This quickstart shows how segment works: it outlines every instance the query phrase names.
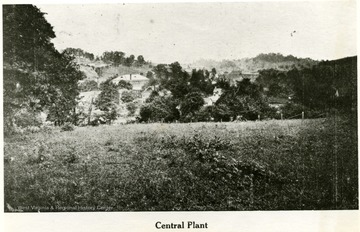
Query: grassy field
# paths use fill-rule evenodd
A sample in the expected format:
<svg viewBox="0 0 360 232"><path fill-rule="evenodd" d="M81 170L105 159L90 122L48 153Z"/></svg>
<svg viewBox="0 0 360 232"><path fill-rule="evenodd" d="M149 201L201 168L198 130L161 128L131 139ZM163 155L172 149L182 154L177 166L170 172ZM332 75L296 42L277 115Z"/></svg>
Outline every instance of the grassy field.
<svg viewBox="0 0 360 232"><path fill-rule="evenodd" d="M102 211L195 210L233 210L358 209L358 180L357 127L346 120L331 118L327 119L249 122L235 123L150 124L139 124L91 127L79 127L72 131L61 132L59 128L42 132L5 138L4 172L5 180L5 211L19 210L26 211Z"/></svg>

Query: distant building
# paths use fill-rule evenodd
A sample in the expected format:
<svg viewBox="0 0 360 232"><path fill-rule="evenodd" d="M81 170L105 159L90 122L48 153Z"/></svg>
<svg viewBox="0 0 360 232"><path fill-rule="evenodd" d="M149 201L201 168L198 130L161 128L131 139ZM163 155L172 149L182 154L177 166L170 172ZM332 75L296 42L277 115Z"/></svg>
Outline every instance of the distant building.
<svg viewBox="0 0 360 232"><path fill-rule="evenodd" d="M148 81L149 79L146 77L142 75L138 74L125 74L127 75L123 75L119 76L112 80L113 83L118 84L120 80L123 80L128 82L132 84L133 88L134 91L138 91L141 92L143 87Z"/></svg>
<svg viewBox="0 0 360 232"><path fill-rule="evenodd" d="M231 85L236 85L237 80L238 81L242 81L244 79L250 79L251 82L255 82L259 74L257 72L255 73L244 73L241 71L237 70L233 70L233 71L227 74L225 74L225 78L228 79Z"/></svg>

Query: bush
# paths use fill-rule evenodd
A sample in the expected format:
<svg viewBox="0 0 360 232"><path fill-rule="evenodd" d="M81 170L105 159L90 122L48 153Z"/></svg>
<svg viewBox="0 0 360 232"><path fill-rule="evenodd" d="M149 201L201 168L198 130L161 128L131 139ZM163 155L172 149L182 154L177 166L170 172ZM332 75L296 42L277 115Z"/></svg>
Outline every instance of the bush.
<svg viewBox="0 0 360 232"><path fill-rule="evenodd" d="M31 126L33 126L38 127L42 125L42 121L39 113L31 110L25 109L23 109L14 115L14 121L15 125L19 127L24 128Z"/></svg>
<svg viewBox="0 0 360 232"><path fill-rule="evenodd" d="M103 116L106 122L109 123L117 118L117 106L119 103L119 94L116 85L110 80L112 79L108 79L100 85L101 92L100 93L96 99L95 103L96 109L97 109L104 112Z"/></svg>
<svg viewBox="0 0 360 232"><path fill-rule="evenodd" d="M213 111L214 107L212 106L205 106L201 107L199 111L197 111L195 115L196 121L202 122L206 122L211 121L214 119L213 116Z"/></svg>
<svg viewBox="0 0 360 232"><path fill-rule="evenodd" d="M126 103L127 103L131 102L135 100L136 96L135 94L129 91L124 91L121 95L121 100Z"/></svg>
<svg viewBox="0 0 360 232"><path fill-rule="evenodd" d="M129 112L129 116L133 116L135 114L137 106L136 108L136 104L132 103L128 103L126 106L126 107Z"/></svg>
<svg viewBox="0 0 360 232"><path fill-rule="evenodd" d="M304 111L305 107L299 104L293 103L286 103L282 108L281 106L281 110L283 114L284 118L288 118L292 117L297 118L301 118L301 113Z"/></svg>
<svg viewBox="0 0 360 232"><path fill-rule="evenodd" d="M143 122L153 121L157 122L162 121L167 122L171 122L179 119L180 115L178 109L177 110L178 102L178 101L172 97L167 97L163 96L165 97L155 97L155 99L150 103L148 103L142 106L140 110L140 121Z"/></svg>
<svg viewBox="0 0 360 232"><path fill-rule="evenodd" d="M325 116L327 111L326 110L316 109L311 109L300 104L292 103L286 103L281 109L282 112L285 119L290 118L295 118L300 119L302 116L302 112L304 112L305 119L306 118L316 118L323 117Z"/></svg>
<svg viewBox="0 0 360 232"><path fill-rule="evenodd" d="M61 131L73 131L74 130L74 126L70 123L66 123L61 127Z"/></svg>
<svg viewBox="0 0 360 232"><path fill-rule="evenodd" d="M117 88L120 89L126 89L131 90L133 88L131 83L124 80L120 80L117 85Z"/></svg>
<svg viewBox="0 0 360 232"><path fill-rule="evenodd" d="M97 90L99 89L98 86L97 82L94 80L85 80L85 81L79 84L80 91L84 92Z"/></svg>

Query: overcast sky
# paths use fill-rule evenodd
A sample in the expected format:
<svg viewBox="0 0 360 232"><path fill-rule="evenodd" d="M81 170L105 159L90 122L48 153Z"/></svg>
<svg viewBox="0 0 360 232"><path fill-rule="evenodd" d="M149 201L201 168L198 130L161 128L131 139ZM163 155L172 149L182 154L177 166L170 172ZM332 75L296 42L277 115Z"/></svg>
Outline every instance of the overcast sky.
<svg viewBox="0 0 360 232"><path fill-rule="evenodd" d="M237 59L247 57L253 57L261 53L277 52L287 55L291 54L300 57L309 57L315 59L333 59L356 55L356 12L355 1L342 1L336 2L303 2L299 3L289 2L263 2L253 3L249 2L227 3L166 3L130 4L54 5L37 5L42 11L47 13L46 18L54 28L57 37L52 41L58 50L68 47L81 48L100 56L103 51L118 50L127 54L142 55L147 59L157 63L161 62L168 63L176 61L188 63L201 58L221 60L226 59Z"/></svg>

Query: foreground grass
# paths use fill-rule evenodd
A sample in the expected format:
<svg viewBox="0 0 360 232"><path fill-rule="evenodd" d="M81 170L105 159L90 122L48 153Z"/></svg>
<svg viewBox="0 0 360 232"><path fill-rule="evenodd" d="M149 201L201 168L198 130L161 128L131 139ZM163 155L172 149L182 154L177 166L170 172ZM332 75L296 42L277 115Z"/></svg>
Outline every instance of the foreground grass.
<svg viewBox="0 0 360 232"><path fill-rule="evenodd" d="M340 119L318 119L316 120L304 120L228 123L158 124L142 124L78 128L70 132L62 132L55 130L49 132L14 136L5 139L5 210L9 212L9 205L16 210L31 211L100 211L104 210L119 211L174 210L239 210L358 209L357 129L355 125Z"/></svg>

